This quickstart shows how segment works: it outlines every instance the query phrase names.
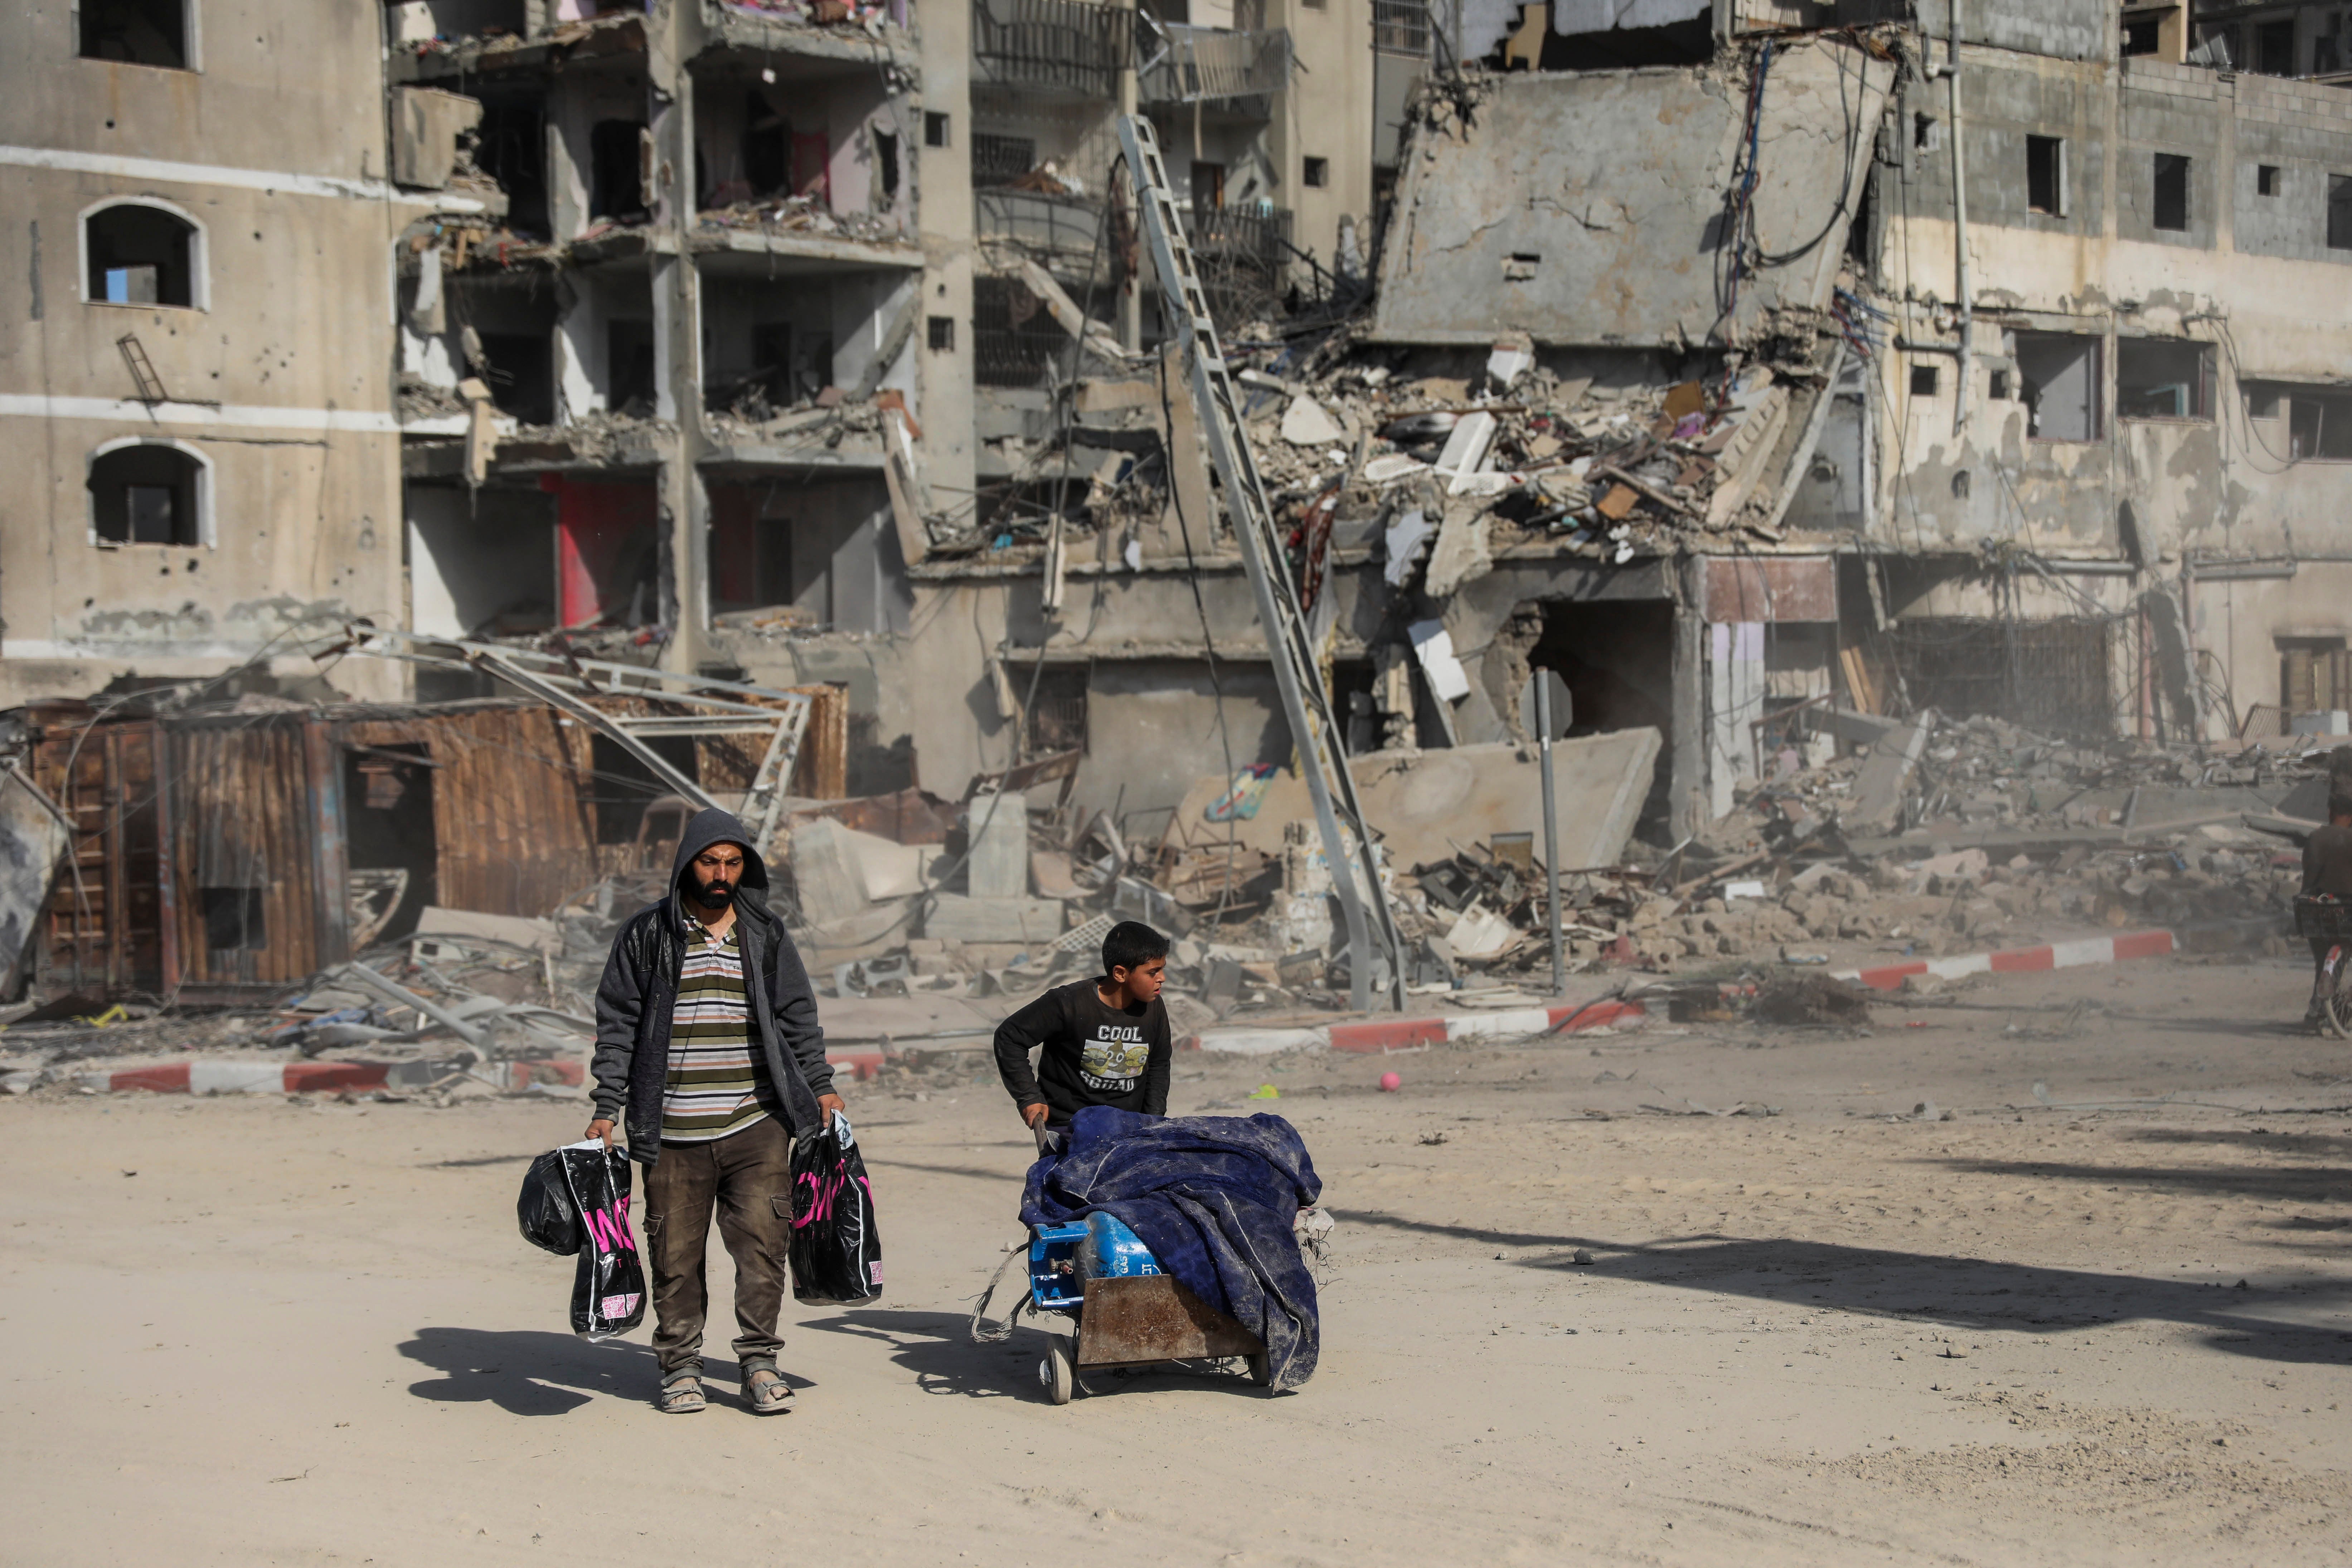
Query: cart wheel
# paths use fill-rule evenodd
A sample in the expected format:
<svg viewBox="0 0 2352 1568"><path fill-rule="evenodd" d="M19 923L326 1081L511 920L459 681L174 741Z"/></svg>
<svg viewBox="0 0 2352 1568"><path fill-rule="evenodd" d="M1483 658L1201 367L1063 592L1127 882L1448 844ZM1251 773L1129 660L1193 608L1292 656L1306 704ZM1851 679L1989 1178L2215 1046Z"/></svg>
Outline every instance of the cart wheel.
<svg viewBox="0 0 2352 1568"><path fill-rule="evenodd" d="M1261 1387L1271 1388L1272 1384L1271 1353L1262 1351L1247 1356L1248 1373L1252 1382Z"/></svg>
<svg viewBox="0 0 2352 1568"><path fill-rule="evenodd" d="M2336 985L2323 1005L2325 1020L2330 1031L2339 1039L2352 1040L2352 953L2339 948L2331 957L2335 962Z"/></svg>
<svg viewBox="0 0 2352 1568"><path fill-rule="evenodd" d="M1055 1334L1050 1340L1047 1354L1039 1363L1039 1380L1045 1389L1050 1404L1064 1406L1071 1401L1075 1385L1075 1367L1071 1353L1064 1339Z"/></svg>

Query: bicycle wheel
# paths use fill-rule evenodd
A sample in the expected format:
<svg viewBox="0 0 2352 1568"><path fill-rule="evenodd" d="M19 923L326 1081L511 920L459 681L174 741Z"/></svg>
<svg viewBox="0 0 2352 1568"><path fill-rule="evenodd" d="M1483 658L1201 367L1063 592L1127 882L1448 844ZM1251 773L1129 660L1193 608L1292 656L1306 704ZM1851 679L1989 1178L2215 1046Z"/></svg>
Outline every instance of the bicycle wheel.
<svg viewBox="0 0 2352 1568"><path fill-rule="evenodd" d="M2339 943L2329 954L2328 967L2335 979L2333 988L2323 1005L2323 1014L2328 1030L2339 1039L2352 1041L2352 952Z"/></svg>

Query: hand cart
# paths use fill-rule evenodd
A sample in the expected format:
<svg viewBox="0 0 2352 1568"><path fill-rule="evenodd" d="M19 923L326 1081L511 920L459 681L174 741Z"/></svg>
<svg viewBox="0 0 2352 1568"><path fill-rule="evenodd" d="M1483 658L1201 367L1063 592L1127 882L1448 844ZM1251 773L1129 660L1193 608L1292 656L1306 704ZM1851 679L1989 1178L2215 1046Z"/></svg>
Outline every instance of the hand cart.
<svg viewBox="0 0 2352 1568"><path fill-rule="evenodd" d="M1106 1212L1070 1224L1032 1227L1026 1258L1029 1278L1028 1305L1034 1311L1060 1313L1075 1321L1074 1335L1050 1334L1048 1352L1039 1364L1039 1377L1052 1404L1067 1405L1076 1389L1078 1371L1151 1365L1169 1362L1244 1358L1252 1383L1271 1391L1271 1362L1262 1341L1228 1315L1212 1307L1160 1269L1148 1248L1130 1228Z"/></svg>

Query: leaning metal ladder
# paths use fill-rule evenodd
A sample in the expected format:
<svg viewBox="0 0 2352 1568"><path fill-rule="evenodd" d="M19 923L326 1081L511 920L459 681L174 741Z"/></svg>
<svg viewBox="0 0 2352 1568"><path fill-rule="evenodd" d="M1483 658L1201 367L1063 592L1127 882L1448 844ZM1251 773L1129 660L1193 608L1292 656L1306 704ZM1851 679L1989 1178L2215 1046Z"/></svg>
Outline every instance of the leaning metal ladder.
<svg viewBox="0 0 2352 1568"><path fill-rule="evenodd" d="M1139 217L1150 245L1169 325L1183 336L1189 386L1255 595L1286 718L1310 793L1348 932L1352 1006L1370 1007L1376 960L1387 963L1386 1000L1402 1009L1406 981L1402 942L1379 872L1376 852L1346 759L1274 514L1256 466L1200 278L1173 200L1152 125L1141 116L1129 115L1118 121L1118 135L1137 189Z"/></svg>

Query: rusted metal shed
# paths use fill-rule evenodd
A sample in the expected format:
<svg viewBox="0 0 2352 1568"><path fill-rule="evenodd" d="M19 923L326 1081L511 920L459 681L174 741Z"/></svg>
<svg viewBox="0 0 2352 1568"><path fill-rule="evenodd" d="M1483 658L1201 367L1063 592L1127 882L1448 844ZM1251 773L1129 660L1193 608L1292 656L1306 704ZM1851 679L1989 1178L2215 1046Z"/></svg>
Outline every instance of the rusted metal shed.
<svg viewBox="0 0 2352 1568"><path fill-rule="evenodd" d="M192 1004L247 1002L279 994L429 905L539 917L609 873L635 870L636 821L657 789L616 769L588 725L536 702L492 700L434 705L292 707L113 718L79 702L29 708L32 778L59 804L77 828L34 941L34 994L140 994ZM836 798L843 791L846 694L831 687L812 689L818 705L791 785L793 795ZM740 790L749 772L723 740L692 742L692 763L708 788ZM615 697L599 707L642 707L645 700Z"/></svg>

